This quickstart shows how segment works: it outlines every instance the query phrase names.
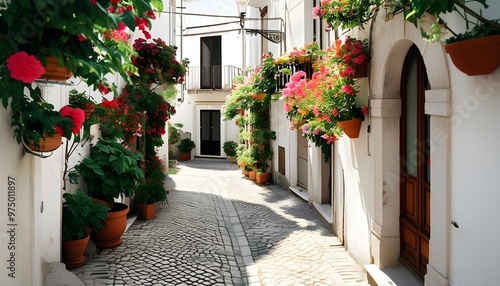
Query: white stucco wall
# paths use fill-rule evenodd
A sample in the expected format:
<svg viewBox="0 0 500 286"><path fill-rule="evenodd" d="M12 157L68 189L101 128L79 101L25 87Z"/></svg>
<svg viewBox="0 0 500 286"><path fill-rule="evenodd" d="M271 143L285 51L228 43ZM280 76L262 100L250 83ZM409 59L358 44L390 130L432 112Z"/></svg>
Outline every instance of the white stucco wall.
<svg viewBox="0 0 500 286"><path fill-rule="evenodd" d="M38 246L30 239L34 234L33 225L34 187L30 179L32 174L32 157L29 155L23 155L22 149L13 138L13 132L10 126L10 116L2 106L0 109L0 130L3 134L0 138L2 164L0 164L1 183L0 192L1 197L0 204L0 225L0 257L2 258L0 270L0 276L5 285L32 285L32 281L41 281L40 259L35 260L35 255L32 251ZM15 183L15 195L12 191L9 199L8 187L9 177L13 178L10 181ZM8 201L15 204L10 206L10 210L14 215L8 216Z"/></svg>
<svg viewBox="0 0 500 286"><path fill-rule="evenodd" d="M450 227L451 241L450 247L451 257L450 281L455 285L494 285L500 281L500 274L497 270L499 264L500 249L496 248L497 239L500 234L500 226L493 210L497 209L500 198L500 191L497 180L500 172L500 151L498 147L498 133L493 131L496 122L500 122L500 69L490 75L470 77L453 68L450 72L453 84L452 91L453 113L452 117L451 176L451 202L450 219L455 220L460 228ZM473 261L482 261L474 264Z"/></svg>

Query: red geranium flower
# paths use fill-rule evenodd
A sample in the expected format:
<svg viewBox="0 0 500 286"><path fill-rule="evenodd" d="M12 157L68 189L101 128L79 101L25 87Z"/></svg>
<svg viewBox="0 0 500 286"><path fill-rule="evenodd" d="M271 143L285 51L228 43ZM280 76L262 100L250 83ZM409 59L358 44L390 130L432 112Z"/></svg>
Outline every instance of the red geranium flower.
<svg viewBox="0 0 500 286"><path fill-rule="evenodd" d="M45 73L45 69L38 59L37 59L32 55L28 55L26 52L22 51L14 54L10 56L7 60L7 67L11 73L11 77L22 82L31 84L34 80L38 78Z"/></svg>

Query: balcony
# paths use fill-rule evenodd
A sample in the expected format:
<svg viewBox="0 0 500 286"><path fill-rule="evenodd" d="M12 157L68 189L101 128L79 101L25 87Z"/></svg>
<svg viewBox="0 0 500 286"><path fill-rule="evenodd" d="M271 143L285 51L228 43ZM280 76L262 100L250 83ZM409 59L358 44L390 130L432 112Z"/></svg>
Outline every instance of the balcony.
<svg viewBox="0 0 500 286"><path fill-rule="evenodd" d="M304 71L306 74L306 78L310 80L314 71L313 68L314 61L307 61L303 63L292 63L278 64L277 66L279 71L280 69L286 68L291 70L292 74L298 71ZM289 81L291 76L280 72L278 74L276 91L277 90L279 91L282 90Z"/></svg>
<svg viewBox="0 0 500 286"><path fill-rule="evenodd" d="M189 91L208 90L222 90L227 91L231 90L232 86L232 81L235 76L242 74L242 69L234 66L222 65L224 66L189 66L188 69L185 80L186 88Z"/></svg>

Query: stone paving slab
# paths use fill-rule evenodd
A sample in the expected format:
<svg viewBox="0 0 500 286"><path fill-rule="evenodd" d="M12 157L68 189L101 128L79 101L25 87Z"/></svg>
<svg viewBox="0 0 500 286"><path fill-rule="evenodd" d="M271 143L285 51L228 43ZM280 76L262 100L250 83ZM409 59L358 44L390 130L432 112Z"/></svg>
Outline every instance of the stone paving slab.
<svg viewBox="0 0 500 286"><path fill-rule="evenodd" d="M267 285L271 286L294 285L368 285L365 272L345 250L328 225L311 210L306 203L276 185L260 186L243 177L235 164L224 161L196 159L182 163L178 174L170 175L167 183L172 190L168 197L168 204L157 210L156 218L149 221L136 221L123 236L123 244L115 249L102 250L84 266L71 271L87 285Z"/></svg>

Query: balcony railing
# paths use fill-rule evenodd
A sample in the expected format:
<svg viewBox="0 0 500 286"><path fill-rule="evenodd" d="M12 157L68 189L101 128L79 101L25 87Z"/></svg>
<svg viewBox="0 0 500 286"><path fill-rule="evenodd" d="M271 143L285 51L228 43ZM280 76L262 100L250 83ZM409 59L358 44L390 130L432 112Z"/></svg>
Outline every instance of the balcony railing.
<svg viewBox="0 0 500 286"><path fill-rule="evenodd" d="M292 74L298 71L303 71L306 73L306 77L307 79L311 79L313 72L313 66L314 62L308 61L309 62L299 63L291 63L281 64L277 65L278 69L279 70L285 68L292 70ZM289 81L291 76L283 73L279 73L279 75L277 79L277 90L282 90Z"/></svg>
<svg viewBox="0 0 500 286"><path fill-rule="evenodd" d="M189 66L188 69L185 80L187 90L201 90L205 89L218 90L230 90L232 87L232 81L235 76L242 74L242 69L232 66L222 65L224 66Z"/></svg>
<svg viewBox="0 0 500 286"><path fill-rule="evenodd" d="M210 66L206 67L194 66L190 66L186 75L185 81L187 90L230 90L232 86L232 80L237 75L245 75L241 68L233 66ZM313 73L313 66L314 62L307 62L303 63L289 63L277 65L278 69L287 68L291 70L292 74L301 70L305 72L308 79L310 79ZM276 90L282 90L289 81L291 76L282 73L278 73L277 84Z"/></svg>

